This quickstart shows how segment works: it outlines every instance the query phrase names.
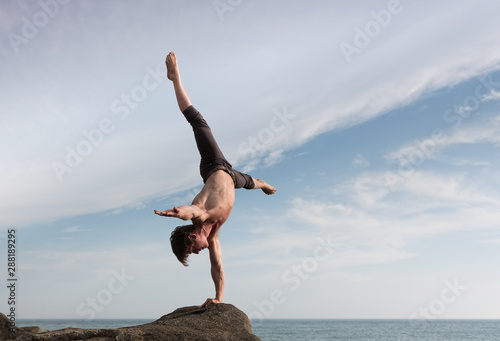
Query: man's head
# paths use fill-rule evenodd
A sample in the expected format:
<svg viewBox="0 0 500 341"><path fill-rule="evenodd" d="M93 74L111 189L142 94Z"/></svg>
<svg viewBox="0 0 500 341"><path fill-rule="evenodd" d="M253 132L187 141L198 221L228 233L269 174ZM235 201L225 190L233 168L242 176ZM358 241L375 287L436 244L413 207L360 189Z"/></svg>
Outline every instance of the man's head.
<svg viewBox="0 0 500 341"><path fill-rule="evenodd" d="M189 254L194 253L198 254L202 250L207 247L208 247L208 243L206 237L200 233L200 229L192 225L177 226L172 233L170 238L172 250L178 259L184 266L188 266L187 257L188 259Z"/></svg>

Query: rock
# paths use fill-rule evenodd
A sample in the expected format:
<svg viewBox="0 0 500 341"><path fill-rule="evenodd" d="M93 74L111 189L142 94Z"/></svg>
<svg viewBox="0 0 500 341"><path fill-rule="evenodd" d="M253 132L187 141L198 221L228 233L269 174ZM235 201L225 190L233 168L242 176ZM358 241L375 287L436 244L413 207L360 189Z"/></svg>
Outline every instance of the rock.
<svg viewBox="0 0 500 341"><path fill-rule="evenodd" d="M40 327L34 326L32 327L21 327L19 328L20 330L28 332L32 334L35 334L48 332L48 330L39 328Z"/></svg>
<svg viewBox="0 0 500 341"><path fill-rule="evenodd" d="M180 308L169 314L151 323L136 326L113 329L88 329L68 328L48 332L36 327L29 327L15 328L14 332L9 332L10 321L5 315L0 313L0 340L45 340L49 341L84 340L98 341L113 340L135 340L192 341L260 341L262 340L253 334L248 317L241 311L232 305L222 303L220 304L213 304L208 307L202 308L195 306Z"/></svg>

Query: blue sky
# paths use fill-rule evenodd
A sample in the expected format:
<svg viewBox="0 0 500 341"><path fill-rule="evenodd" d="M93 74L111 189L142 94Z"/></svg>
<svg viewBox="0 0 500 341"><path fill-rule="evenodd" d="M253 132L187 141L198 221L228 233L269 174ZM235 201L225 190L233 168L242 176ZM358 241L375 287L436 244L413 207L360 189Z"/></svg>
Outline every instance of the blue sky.
<svg viewBox="0 0 500 341"><path fill-rule="evenodd" d="M194 104L205 115L224 153L234 166L274 185L279 191L269 198L258 191L238 190L232 215L220 231L226 277L225 302L232 303L253 318L500 318L498 307L500 303L498 266L500 235L499 145L500 141L500 27L496 17L500 6L490 1L444 1L437 3L418 1L196 1L101 2L44 0L39 2L3 1L0 5L1 92L0 145L3 161L0 167L0 248L6 253L7 229L16 228L19 318L156 318L182 306L201 304L214 294L207 252L191 257L190 268L185 268L174 258L167 238L180 221L155 216L152 211L189 203L203 185L198 174L198 155L190 127L178 111L172 86L165 76L164 59L169 50L177 53L184 84ZM0 289L2 311L7 311L7 288Z"/></svg>

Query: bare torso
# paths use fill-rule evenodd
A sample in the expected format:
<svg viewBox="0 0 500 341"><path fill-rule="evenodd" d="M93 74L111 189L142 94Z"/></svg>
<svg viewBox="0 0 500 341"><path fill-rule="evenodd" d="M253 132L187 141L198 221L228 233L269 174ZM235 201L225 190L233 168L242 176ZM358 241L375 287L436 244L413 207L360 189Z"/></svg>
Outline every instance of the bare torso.
<svg viewBox="0 0 500 341"><path fill-rule="evenodd" d="M193 219L193 224L196 226L203 226L207 231L210 231L207 240L210 243L222 225L228 218L234 205L235 197L234 183L230 175L224 171L218 170L211 175L207 180L204 186L198 195L193 200L192 205L196 206L206 213L202 217Z"/></svg>

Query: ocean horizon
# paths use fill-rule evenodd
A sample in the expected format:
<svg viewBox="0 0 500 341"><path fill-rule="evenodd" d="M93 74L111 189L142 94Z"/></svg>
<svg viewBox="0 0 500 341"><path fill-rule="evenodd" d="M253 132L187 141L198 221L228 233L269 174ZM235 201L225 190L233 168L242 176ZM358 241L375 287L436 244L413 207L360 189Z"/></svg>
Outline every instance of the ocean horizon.
<svg viewBox="0 0 500 341"><path fill-rule="evenodd" d="M500 320L477 320L473 319L467 320L419 320L397 319L264 319L262 320L251 320L253 333L264 341L297 341L301 340L318 341L334 340L365 341L466 341L474 340L481 341L500 341ZM92 320L84 319L21 319L16 322L17 327L35 326L52 331L67 328L80 328L91 329L128 327L152 322L157 319L96 319Z"/></svg>

